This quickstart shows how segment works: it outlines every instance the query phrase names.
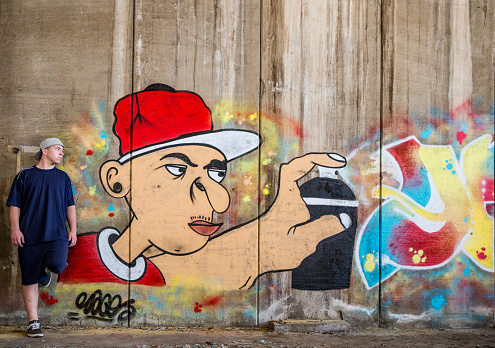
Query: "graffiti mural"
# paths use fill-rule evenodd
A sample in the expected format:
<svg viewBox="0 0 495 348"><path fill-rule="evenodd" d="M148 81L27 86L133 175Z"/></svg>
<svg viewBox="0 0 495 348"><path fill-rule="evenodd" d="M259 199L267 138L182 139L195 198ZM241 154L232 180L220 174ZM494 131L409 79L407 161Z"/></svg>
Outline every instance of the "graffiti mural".
<svg viewBox="0 0 495 348"><path fill-rule="evenodd" d="M469 102L450 113L443 113L433 110L434 120L418 133L422 140L413 135L400 138L387 144L382 150L382 163L384 178L383 187L367 188L371 199L383 199L381 207L369 212L358 233L355 251L355 260L361 278L368 289L372 288L385 281L401 270L422 271L442 268L461 255L465 255L474 267L486 272L494 272L494 217L494 149L493 134L483 134L493 126L493 115L479 115L465 111L474 106ZM451 144L425 144L425 142L441 142L441 137L456 132L455 141ZM376 173L378 165L377 154L373 153L370 171Z"/></svg>
<svg viewBox="0 0 495 348"><path fill-rule="evenodd" d="M443 266L461 251L467 254L477 266L487 271L493 271L493 143L491 134L474 140L462 149L459 161L451 146L430 146L421 144L414 136L384 147L385 161L393 162L397 167L398 188L383 184L382 193L383 197L381 235L383 242L381 258L381 277L385 280L401 269L429 269ZM356 253L360 272L368 287L376 286L379 281L378 265L379 237L379 213L377 209L370 217L361 230L358 238L359 244ZM378 198L381 192L377 188L373 195Z"/></svg>
<svg viewBox="0 0 495 348"><path fill-rule="evenodd" d="M166 85L154 84L144 90L121 98L115 105L113 130L120 143L119 159L104 161L99 170L101 184L106 193L114 199L125 201L131 215L129 226L120 231L113 227L105 227L99 231L79 235L77 246L70 251L68 268L60 275L60 282L67 284L98 283L128 283L150 286L205 284L211 283L224 289L251 288L260 273L289 270L299 267L312 268L307 256L329 253L332 247L321 251L320 242L345 233L347 250L341 251L342 257L332 260L333 272L326 282L335 282L335 273L345 278L342 286L348 286L352 259L352 247L356 222L356 200L349 188L338 188L334 182L332 190L341 195L318 197L318 191L326 188L309 188L301 195L297 181L318 165L323 170L343 168L347 163L345 158L337 154L313 153L298 157L281 166L278 187L271 205L265 213L247 222L225 229L222 216L228 209L232 200L222 181L228 176L227 169L230 162L259 148L262 144L259 135L251 130L237 129L213 129L211 113L199 95L186 91L177 91ZM258 223L264 224L263 241L260 245L260 264L255 253L258 248ZM200 314L209 301L193 301L194 312ZM317 285L315 289L338 288L333 285ZM255 179L246 175L242 179L245 184ZM114 208L113 202L107 204L110 217ZM327 206L335 206L339 209L323 210ZM320 261L320 265L328 264L328 260ZM101 130L100 136L107 135Z"/></svg>

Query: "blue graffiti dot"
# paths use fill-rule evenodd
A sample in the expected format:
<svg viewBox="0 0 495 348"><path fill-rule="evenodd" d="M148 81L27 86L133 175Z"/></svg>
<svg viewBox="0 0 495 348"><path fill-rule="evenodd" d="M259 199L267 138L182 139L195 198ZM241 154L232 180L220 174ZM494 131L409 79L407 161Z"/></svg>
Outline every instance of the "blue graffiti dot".
<svg viewBox="0 0 495 348"><path fill-rule="evenodd" d="M452 174L456 174L456 171L454 170L453 169Z"/></svg>
<svg viewBox="0 0 495 348"><path fill-rule="evenodd" d="M433 125L432 124L428 124L426 127L426 130L421 133L421 138L424 139L428 138L432 133L435 129Z"/></svg>
<svg viewBox="0 0 495 348"><path fill-rule="evenodd" d="M436 296L432 298L431 302L432 306L435 310L440 310L445 303L445 305L447 304L444 297L441 295L436 295Z"/></svg>
<svg viewBox="0 0 495 348"><path fill-rule="evenodd" d="M447 164L446 168L449 170L452 170L453 169L453 165L454 164L451 163Z"/></svg>
<svg viewBox="0 0 495 348"><path fill-rule="evenodd" d="M108 138L105 131L103 129L100 133L100 137L103 138Z"/></svg>
<svg viewBox="0 0 495 348"><path fill-rule="evenodd" d="M464 221L465 222L467 223L469 221L469 217L467 216L465 216Z"/></svg>
<svg viewBox="0 0 495 348"><path fill-rule="evenodd" d="M430 130L426 130L421 133L421 138L424 139L428 138L431 134L431 131Z"/></svg>
<svg viewBox="0 0 495 348"><path fill-rule="evenodd" d="M469 277L470 277L470 267L466 267L463 272L463 275Z"/></svg>

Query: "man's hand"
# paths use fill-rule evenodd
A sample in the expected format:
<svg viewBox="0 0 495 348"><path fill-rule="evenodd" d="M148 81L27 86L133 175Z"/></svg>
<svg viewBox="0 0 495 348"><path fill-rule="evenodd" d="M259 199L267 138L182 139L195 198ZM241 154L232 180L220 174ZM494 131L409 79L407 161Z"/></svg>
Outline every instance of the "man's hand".
<svg viewBox="0 0 495 348"><path fill-rule="evenodd" d="M12 242L15 246L23 247L24 242L25 242L23 233L19 230L21 229L13 229L11 234L11 238Z"/></svg>
<svg viewBox="0 0 495 348"><path fill-rule="evenodd" d="M77 240L77 236L76 209L75 205L74 205L67 207L67 219L69 223L69 228L70 230L68 238L69 240L69 247L73 247L76 244Z"/></svg>
<svg viewBox="0 0 495 348"><path fill-rule="evenodd" d="M69 247L72 247L76 245L77 241L77 232L71 230L69 233L68 237L69 243Z"/></svg>
<svg viewBox="0 0 495 348"><path fill-rule="evenodd" d="M19 225L20 215L20 208L15 206L10 206L9 211L9 216L11 227L11 240L13 244L17 246L22 247L25 242L24 236L20 229Z"/></svg>

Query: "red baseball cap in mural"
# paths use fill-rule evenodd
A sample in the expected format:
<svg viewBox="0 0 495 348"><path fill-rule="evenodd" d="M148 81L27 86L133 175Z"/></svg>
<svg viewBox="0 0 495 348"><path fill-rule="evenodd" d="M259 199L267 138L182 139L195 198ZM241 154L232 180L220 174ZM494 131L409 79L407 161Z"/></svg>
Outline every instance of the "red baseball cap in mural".
<svg viewBox="0 0 495 348"><path fill-rule="evenodd" d="M212 123L210 110L199 95L188 91L177 91L165 84L152 84L142 91L128 95L117 101L114 111L115 121L113 130L121 142L119 162L123 164L131 159L151 152L178 145L203 145L212 147L223 153L227 162L255 150L260 145L260 137L253 131L228 129L214 131Z"/></svg>
<svg viewBox="0 0 495 348"><path fill-rule="evenodd" d="M42 149L44 149L54 145L60 145L63 147L64 147L63 143L57 138L47 138L40 143L40 151L36 153L34 157L35 157L36 160L40 160L42 155Z"/></svg>

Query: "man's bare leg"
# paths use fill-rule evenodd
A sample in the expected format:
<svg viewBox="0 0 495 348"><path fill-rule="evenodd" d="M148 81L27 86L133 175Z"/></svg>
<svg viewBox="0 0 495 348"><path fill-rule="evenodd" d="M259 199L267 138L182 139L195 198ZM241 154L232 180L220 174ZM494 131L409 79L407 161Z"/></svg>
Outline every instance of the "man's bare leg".
<svg viewBox="0 0 495 348"><path fill-rule="evenodd" d="M38 320L38 284L33 284L31 285L23 285L22 290L23 298L29 321Z"/></svg>

